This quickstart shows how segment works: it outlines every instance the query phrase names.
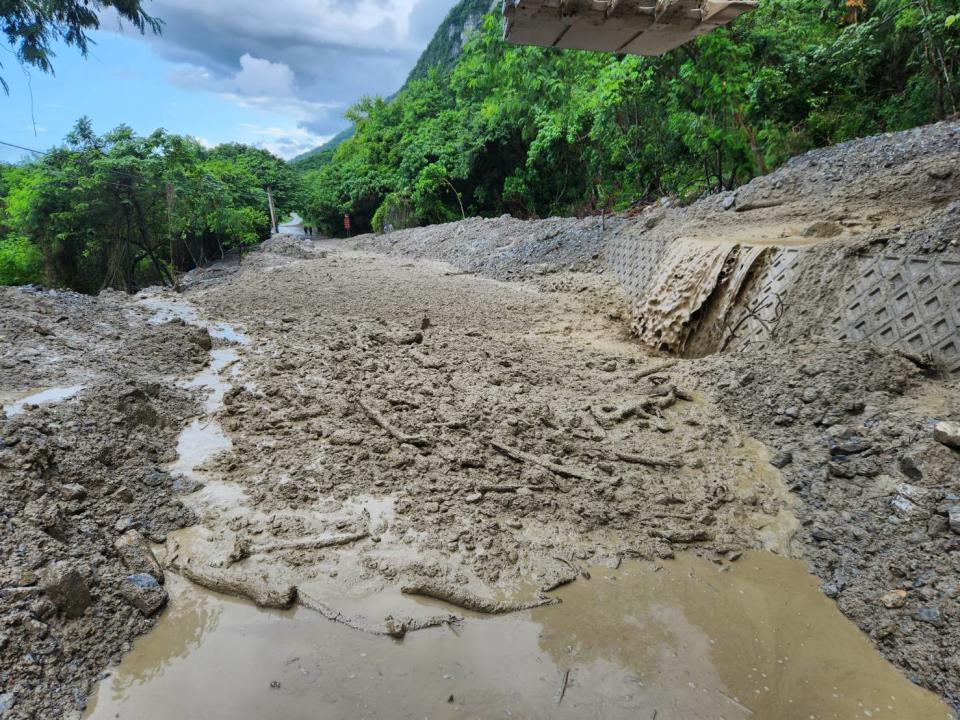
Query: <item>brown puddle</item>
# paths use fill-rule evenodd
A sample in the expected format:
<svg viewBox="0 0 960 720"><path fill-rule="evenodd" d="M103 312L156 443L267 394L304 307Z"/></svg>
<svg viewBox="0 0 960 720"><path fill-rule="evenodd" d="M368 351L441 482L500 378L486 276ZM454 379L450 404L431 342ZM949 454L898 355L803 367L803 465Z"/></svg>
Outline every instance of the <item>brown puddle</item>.
<svg viewBox="0 0 960 720"><path fill-rule="evenodd" d="M563 604L509 616L467 618L457 629L437 628L410 634L401 642L354 631L302 608L288 612L260 611L247 603L206 591L170 576L171 605L152 633L139 639L114 674L103 681L85 717L153 719L188 718L247 720L270 718L617 718L671 720L760 718L778 720L874 718L950 719L950 711L932 694L913 685L879 655L867 640L820 592L802 562L752 552L725 572L705 561L686 556L663 564L626 563L619 569L591 568L591 577L556 591Z"/></svg>

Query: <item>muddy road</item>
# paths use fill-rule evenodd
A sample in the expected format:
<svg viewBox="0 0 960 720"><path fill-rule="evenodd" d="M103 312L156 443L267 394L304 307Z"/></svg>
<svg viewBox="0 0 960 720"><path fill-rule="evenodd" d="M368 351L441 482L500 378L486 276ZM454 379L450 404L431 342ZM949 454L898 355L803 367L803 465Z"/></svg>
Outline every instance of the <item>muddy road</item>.
<svg viewBox="0 0 960 720"><path fill-rule="evenodd" d="M186 717L315 717L319 706L331 717L951 717L947 704L910 681L957 700L955 534L942 522L918 539L950 503L938 488L957 470L956 452L934 439L931 420L948 416L956 390L894 353L826 343L749 355L683 360L646 354L630 334L627 307L611 276L588 263L534 282L502 282L429 259L379 255L342 244L276 239L237 265L226 263L188 276L185 291L87 298L9 290L3 301L16 310L7 367L30 375L8 383L0 462L10 503L5 515L1 715L19 717ZM876 432L878 452L852 448L880 465L922 445L925 479L907 487L878 470L876 488L851 487L839 474L822 488L831 445ZM807 390L809 414L825 403L846 423L870 429L827 437L820 425L776 422L778 396ZM890 502L908 492L921 515L901 514L892 532ZM85 695L109 663L118 663L90 704ZM921 612L916 607L937 607L936 624ZM915 552L892 568L887 556Z"/></svg>

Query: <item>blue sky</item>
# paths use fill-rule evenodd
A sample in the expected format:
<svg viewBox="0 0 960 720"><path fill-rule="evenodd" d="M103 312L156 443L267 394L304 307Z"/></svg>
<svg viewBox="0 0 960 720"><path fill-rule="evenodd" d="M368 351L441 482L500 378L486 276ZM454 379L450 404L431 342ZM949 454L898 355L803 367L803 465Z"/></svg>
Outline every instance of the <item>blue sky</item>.
<svg viewBox="0 0 960 720"><path fill-rule="evenodd" d="M124 122L143 134L161 126L171 132L191 135L207 145L234 140L265 147L287 158L320 144L347 125L341 114L362 95L392 93L399 87L454 0L294 0L270 3L259 0L146 0L145 9L166 22L161 36L146 36L120 28L115 18L104 17L101 29L90 34L96 43L86 60L73 48L57 47L54 76L19 67L11 54L0 52L1 73L10 85L10 95L0 95L0 140L42 150L60 142L78 118L87 114L101 133ZM0 146L0 161L17 161L24 152Z"/></svg>

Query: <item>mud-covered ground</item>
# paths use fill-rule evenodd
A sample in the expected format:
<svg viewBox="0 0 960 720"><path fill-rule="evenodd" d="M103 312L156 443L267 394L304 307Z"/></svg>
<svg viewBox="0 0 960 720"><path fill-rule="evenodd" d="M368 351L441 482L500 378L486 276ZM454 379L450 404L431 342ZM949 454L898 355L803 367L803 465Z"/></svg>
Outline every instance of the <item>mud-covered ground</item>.
<svg viewBox="0 0 960 720"><path fill-rule="evenodd" d="M466 608L496 612L548 602L543 590L577 578L582 567L629 557L664 558L690 548L724 565L752 547L807 557L845 611L917 682L956 698L956 539L946 515L958 468L956 452L932 440L931 419L950 416L957 387L930 377L899 355L853 346L805 346L759 354L679 361L647 355L631 340L622 298L596 273L556 272L548 288L461 274L448 264L371 254L336 244L297 243L279 239L247 257L241 268L223 267L191 277L185 296L209 321L226 320L249 335L216 418L233 444L204 468L210 487L179 499L196 485L167 475L178 431L199 408L177 381L194 375L208 359L209 335L178 320L166 322L140 300L5 290L4 362L41 357L9 391L87 381L79 396L14 415L3 424L4 511L3 696L10 717L56 717L82 706L90 682L153 621L119 590L132 571L113 544L132 526L154 542L199 516L196 530L170 535L168 563L196 581L277 606L298 600L354 627L399 634L439 619L404 615L401 591L442 598ZM66 561L90 593L77 618L44 578ZM358 612L353 601L374 592L396 599L396 608ZM906 589L903 606L887 609L884 596Z"/></svg>
<svg viewBox="0 0 960 720"><path fill-rule="evenodd" d="M165 599L162 564L195 582L277 608L298 602L350 627L397 636L456 617L409 601L410 594L437 598L465 611L502 612L551 603L550 589L583 578L586 566L616 565L624 558L665 559L689 549L724 567L755 547L807 559L829 597L914 681L960 704L958 613L960 518L960 451L934 438L935 421L960 419L959 384L895 352L810 338L801 313L791 319L789 343L699 359L674 359L645 352L630 335L631 310L601 256L610 233L699 236L714 223L728 235L793 224L801 237L815 214L834 243L880 230L899 212L910 251L940 252L954 247L956 126L945 124L863 151L843 146L807 156L731 196L711 198L688 210L658 207L635 219L476 220L336 244L275 237L242 260L223 263L183 278L184 293L89 297L24 288L0 290L0 400L12 414L0 420L0 706L2 718L71 718L82 709L92 684L153 622ZM845 197L894 186L905 157L923 151L923 183L912 183L878 216L849 220L816 215L844 209ZM204 330L227 321L250 341L230 348L232 361L209 365L232 333ZM64 400L24 406L24 396L59 387Z"/></svg>
<svg viewBox="0 0 960 720"><path fill-rule="evenodd" d="M185 418L198 412L198 405L175 380L196 371L207 361L210 335L177 322L151 323L152 311L133 305L121 296L108 294L99 298L12 288L0 290L0 398L5 406L37 389L80 387L76 395L59 403L27 406L10 417L0 416L0 703L2 717L60 718L83 709L90 683L128 648L133 638L151 627L153 612L145 613L131 604L128 576L140 570L122 561L113 543L133 529L146 541L163 541L167 531L193 523L195 517L180 504L174 481L163 467L175 457L175 439Z"/></svg>

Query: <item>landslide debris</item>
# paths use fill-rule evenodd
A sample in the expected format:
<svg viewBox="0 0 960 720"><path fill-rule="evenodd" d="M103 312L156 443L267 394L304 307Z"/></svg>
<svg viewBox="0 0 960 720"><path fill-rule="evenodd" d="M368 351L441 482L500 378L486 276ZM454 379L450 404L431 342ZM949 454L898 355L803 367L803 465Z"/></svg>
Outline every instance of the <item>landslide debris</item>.
<svg viewBox="0 0 960 720"><path fill-rule="evenodd" d="M119 296L86 297L67 292L42 292L27 288L0 290L0 360L6 369L0 376L0 389L22 393L58 383L81 382L85 388L76 396L55 404L26 407L22 413L0 418L0 689L6 718L62 718L84 708L86 695L108 665L117 661L136 636L150 628L167 595L156 581L163 575L153 562L147 541L160 542L170 530L191 524L195 518L182 505L163 466L174 457L175 440L184 418L199 411L194 400L173 382L174 375L191 373L206 361L209 339L180 323L149 324L151 314Z"/></svg>

